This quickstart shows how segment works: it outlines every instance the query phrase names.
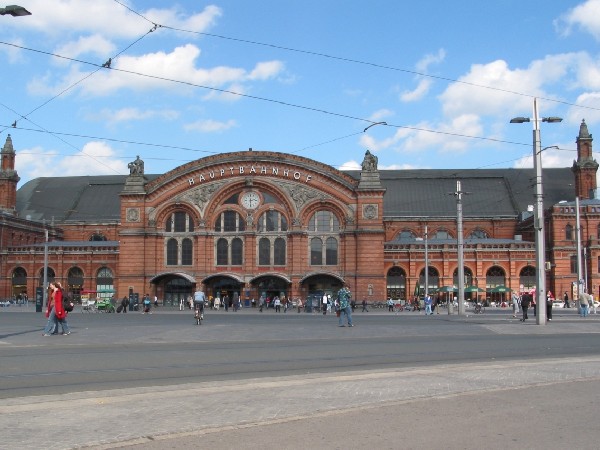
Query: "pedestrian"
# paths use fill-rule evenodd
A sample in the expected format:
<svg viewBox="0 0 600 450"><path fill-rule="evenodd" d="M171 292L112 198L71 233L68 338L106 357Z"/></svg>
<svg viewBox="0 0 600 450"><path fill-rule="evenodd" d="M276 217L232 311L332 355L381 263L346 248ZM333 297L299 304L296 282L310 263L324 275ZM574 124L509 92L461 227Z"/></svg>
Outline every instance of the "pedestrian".
<svg viewBox="0 0 600 450"><path fill-rule="evenodd" d="M353 299L354 300L351 300L350 304L353 314L355 311L356 305L356 301Z"/></svg>
<svg viewBox="0 0 600 450"><path fill-rule="evenodd" d="M546 316L548 321L552 321L552 315L553 299L550 293L548 293L546 300Z"/></svg>
<svg viewBox="0 0 600 450"><path fill-rule="evenodd" d="M156 295L154 297L154 304L155 308L158 307L158 299Z"/></svg>
<svg viewBox="0 0 600 450"><path fill-rule="evenodd" d="M297 301L297 312L300 313L303 306L303 303L301 298L298 298Z"/></svg>
<svg viewBox="0 0 600 450"><path fill-rule="evenodd" d="M432 300L430 296L431 295L426 295L425 300L424 298L425 310L425 315L431 315L433 314L432 309Z"/></svg>
<svg viewBox="0 0 600 450"><path fill-rule="evenodd" d="M588 294L584 292L580 296L579 300L580 308L580 316L583 317L587 317L589 313L589 304L590 298L589 294Z"/></svg>
<svg viewBox="0 0 600 450"><path fill-rule="evenodd" d="M327 312L328 298L326 294L324 294L322 298L322 309L323 315L326 315Z"/></svg>
<svg viewBox="0 0 600 450"><path fill-rule="evenodd" d="M533 314L535 318L537 315L537 303L535 297L536 296L532 296L531 303L531 305L533 309Z"/></svg>
<svg viewBox="0 0 600 450"><path fill-rule="evenodd" d="M150 310L151 310L151 301L148 293L144 296L143 303L143 313L146 314L152 314Z"/></svg>
<svg viewBox="0 0 600 450"><path fill-rule="evenodd" d="M343 284L345 285L338 291L338 299L340 311L339 321L338 323L339 327L344 327L344 314L346 317L348 327L353 327L352 317L352 313L351 308L349 303L352 297L351 292L347 284Z"/></svg>
<svg viewBox="0 0 600 450"><path fill-rule="evenodd" d="M279 297L280 296L275 296L274 301L275 310L278 314L280 312L281 308L281 301Z"/></svg>
<svg viewBox="0 0 600 450"><path fill-rule="evenodd" d="M57 322L55 310L55 302L53 284L51 283L48 288L47 309L45 315L48 319L47 323L45 327L42 336L46 337L50 336L56 332L58 327Z"/></svg>
<svg viewBox="0 0 600 450"><path fill-rule="evenodd" d="M393 300L390 298L388 298L387 303L388 308L388 312L393 312L394 304Z"/></svg>
<svg viewBox="0 0 600 450"><path fill-rule="evenodd" d="M226 312L228 312L229 308L229 297L226 293L223 297L223 304Z"/></svg>
<svg viewBox="0 0 600 450"><path fill-rule="evenodd" d="M513 318L516 318L519 311L519 303L520 299L518 294L515 292L513 292L512 295L512 302Z"/></svg>
<svg viewBox="0 0 600 450"><path fill-rule="evenodd" d="M60 324L62 331L62 335L67 335L71 334L66 318L68 313L64 308L63 301L64 291L60 282L56 282L49 285L54 288L55 293L54 295L55 313L57 322L57 326L56 330L58 333L58 324Z"/></svg>
<svg viewBox="0 0 600 450"><path fill-rule="evenodd" d="M521 302L522 318L520 321L525 322L528 318L528 309L533 299L532 298L531 294L527 293L524 293L521 298Z"/></svg>
<svg viewBox="0 0 600 450"><path fill-rule="evenodd" d="M240 300L239 294L238 292L234 292L233 297L233 311L236 312L237 312L239 308Z"/></svg>
<svg viewBox="0 0 600 450"><path fill-rule="evenodd" d="M364 297L362 301L362 312L369 312L368 308L366 307L368 306L366 297Z"/></svg>
<svg viewBox="0 0 600 450"><path fill-rule="evenodd" d="M566 308L570 308L569 297L567 292L565 291L563 298L564 304L563 306Z"/></svg>
<svg viewBox="0 0 600 450"><path fill-rule="evenodd" d="M263 308L265 305L265 299L264 295L261 295L259 299L259 312L263 313Z"/></svg>
<svg viewBox="0 0 600 450"><path fill-rule="evenodd" d="M129 303L128 297L126 296L125 295L121 301L122 312L125 313L127 313L127 307Z"/></svg>
<svg viewBox="0 0 600 450"><path fill-rule="evenodd" d="M589 294L589 309L591 314L592 309L594 314L597 314L597 310L596 301L593 295Z"/></svg>

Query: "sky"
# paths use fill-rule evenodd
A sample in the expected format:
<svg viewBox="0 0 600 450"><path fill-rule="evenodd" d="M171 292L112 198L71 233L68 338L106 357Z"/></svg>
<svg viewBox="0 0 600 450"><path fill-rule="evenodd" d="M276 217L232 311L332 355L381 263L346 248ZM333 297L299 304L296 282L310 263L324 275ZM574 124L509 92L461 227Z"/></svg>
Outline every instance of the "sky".
<svg viewBox="0 0 600 450"><path fill-rule="evenodd" d="M379 169L463 169L532 167L532 123L509 124L511 117L533 117L533 98L537 98L540 117L562 116L562 123L541 123L541 147L559 146L543 152L543 167L571 167L576 156L576 138L583 118L592 134L600 132L600 0L458 1L350 0L217 0L210 2L183 0L13 0L33 14L21 17L0 16L0 147L11 134L21 186L35 177L54 176L129 174L127 164L140 155L147 174L159 174L208 155L252 149L297 154L342 169L358 169L367 149L378 157Z"/></svg>

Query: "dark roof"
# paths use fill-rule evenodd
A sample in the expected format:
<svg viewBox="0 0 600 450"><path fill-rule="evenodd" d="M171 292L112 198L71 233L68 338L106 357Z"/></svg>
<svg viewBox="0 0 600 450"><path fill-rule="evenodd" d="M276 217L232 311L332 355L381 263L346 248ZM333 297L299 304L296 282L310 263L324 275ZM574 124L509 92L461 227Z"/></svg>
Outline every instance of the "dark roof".
<svg viewBox="0 0 600 450"><path fill-rule="evenodd" d="M515 218L534 203L534 185L535 175L533 169L423 169L419 170L380 170L381 184L386 190L384 201L384 214L385 218L436 217L456 217L456 200L453 194L456 190L456 181L461 180L463 212L464 217L500 217ZM17 192L17 210L19 217L39 221L44 220L57 223L72 222L84 222L103 223L120 221L120 197L127 175L99 175L98 176L52 177L36 178L23 185ZM543 170L544 206L548 208L560 201L574 199L574 177L570 168L550 168ZM346 171L350 176L360 180L360 171ZM161 175L147 174L146 178L150 181Z"/></svg>

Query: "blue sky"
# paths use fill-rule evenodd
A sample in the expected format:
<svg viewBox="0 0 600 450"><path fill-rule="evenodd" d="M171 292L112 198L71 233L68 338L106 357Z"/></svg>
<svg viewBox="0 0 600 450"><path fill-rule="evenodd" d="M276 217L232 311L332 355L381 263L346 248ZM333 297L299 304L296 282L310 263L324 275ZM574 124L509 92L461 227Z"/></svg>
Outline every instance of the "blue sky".
<svg viewBox="0 0 600 450"><path fill-rule="evenodd" d="M217 153L254 149L298 154L340 168L358 168L367 148L378 156L380 169L532 167L532 124L508 124L513 116L532 116L533 97L539 97L540 116L561 116L563 123L541 125L542 146L560 146L543 152L543 167L570 167L576 156L575 138L583 118L592 134L600 132L600 0L547 2L542 0L488 2L461 0L457 2L378 0L368 3L351 0L226 0L213 2L149 0L14 0L33 14L25 17L0 16L0 146L10 132L17 154L17 170L23 183L35 177L129 173L126 165L138 155L144 160L146 173L163 173L182 164ZM386 121L363 132L370 123ZM100 67L111 57L110 69Z"/></svg>

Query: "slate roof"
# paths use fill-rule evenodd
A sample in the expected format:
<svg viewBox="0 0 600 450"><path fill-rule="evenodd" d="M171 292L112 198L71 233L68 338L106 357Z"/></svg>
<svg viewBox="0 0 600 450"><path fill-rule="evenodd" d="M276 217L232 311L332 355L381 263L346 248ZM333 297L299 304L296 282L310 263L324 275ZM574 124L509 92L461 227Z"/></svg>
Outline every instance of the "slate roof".
<svg viewBox="0 0 600 450"><path fill-rule="evenodd" d="M463 217L497 217L516 218L534 203L534 186L535 174L533 169L422 169L418 170L380 170L381 184L386 190L384 201L384 215L385 219L420 217L434 217L445 218L456 217L456 201L454 195L457 180L461 180L463 195ZM120 197L127 175L99 175L94 176L60 177L44 177L31 180L18 189L16 209L19 217L39 221L44 220L58 224L72 222L107 223L120 221ZM575 197L573 173L570 168L551 168L543 170L544 206L548 208L562 200L571 201ZM360 171L347 171L355 179L360 179ZM146 178L150 181L161 175L145 174Z"/></svg>

